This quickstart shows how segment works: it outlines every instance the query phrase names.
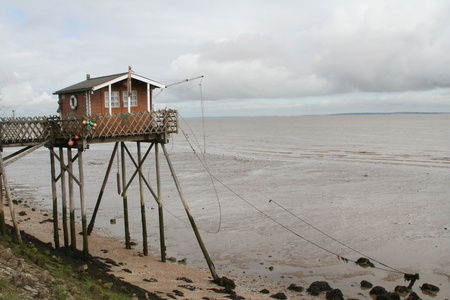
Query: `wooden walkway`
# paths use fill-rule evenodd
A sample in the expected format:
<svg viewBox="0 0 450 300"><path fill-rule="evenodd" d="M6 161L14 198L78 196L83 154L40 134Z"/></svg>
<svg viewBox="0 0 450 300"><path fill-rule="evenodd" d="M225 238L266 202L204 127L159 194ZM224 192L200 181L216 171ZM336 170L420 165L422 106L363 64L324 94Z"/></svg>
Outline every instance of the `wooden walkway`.
<svg viewBox="0 0 450 300"><path fill-rule="evenodd" d="M85 146L92 143L99 143L123 141L152 140L164 138L164 135L178 132L178 114L176 110L165 109L151 113L147 112L142 112L131 114L126 113L111 115L95 115L83 118L66 118L62 119L57 116L51 117L13 118L0 118L0 149L7 147L35 146L44 143L46 147L59 146L68 146L68 141L73 140L75 147Z"/></svg>

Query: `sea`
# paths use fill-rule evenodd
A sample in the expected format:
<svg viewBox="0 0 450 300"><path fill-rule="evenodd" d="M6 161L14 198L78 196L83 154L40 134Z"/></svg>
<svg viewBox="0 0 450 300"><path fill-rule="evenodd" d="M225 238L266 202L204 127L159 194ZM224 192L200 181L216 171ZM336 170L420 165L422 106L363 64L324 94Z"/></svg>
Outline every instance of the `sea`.
<svg viewBox="0 0 450 300"><path fill-rule="evenodd" d="M238 283L261 281L266 285L295 283L306 287L315 280L327 280L333 287L343 289L345 297L370 298L367 291L360 289L359 282L364 279L393 291L396 285L408 285L403 280L404 274L420 274L420 280L415 283L414 289L422 299L436 299L421 292L419 287L424 283L432 283L440 288L437 299L450 298L450 114L382 114L378 115L349 115L265 117L179 118L179 132L167 138L167 157L160 150L158 158L161 168L161 191L164 207L165 240L168 257L185 258L188 265L207 270L207 266L167 162L172 162L183 197L194 219L206 248L220 276L235 277ZM41 148L7 167L8 179L16 194L40 209L51 209L50 155L47 149ZM93 230L124 240L123 202L118 192L119 155L115 157ZM92 145L84 153L87 217L90 222L114 145L109 143ZM130 234L136 248L143 248L139 178L135 175L127 191L130 219ZM160 256L158 206L148 188L144 186L148 244L152 254ZM151 188L156 192L156 154L152 147L143 166L143 172ZM361 257L369 258L375 267L363 268L355 263ZM126 157L128 182L136 169L131 159ZM128 142L127 146L137 162L136 143ZM147 143L142 143L143 156L151 146ZM76 219L80 221L80 205L77 201ZM4 148L5 155L16 150ZM57 186L59 200L61 187Z"/></svg>

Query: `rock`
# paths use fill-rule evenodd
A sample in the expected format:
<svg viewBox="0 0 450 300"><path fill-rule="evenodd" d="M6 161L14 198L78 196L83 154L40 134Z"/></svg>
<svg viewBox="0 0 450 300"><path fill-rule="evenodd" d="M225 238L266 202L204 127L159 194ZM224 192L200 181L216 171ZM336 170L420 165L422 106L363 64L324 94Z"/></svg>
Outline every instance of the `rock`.
<svg viewBox="0 0 450 300"><path fill-rule="evenodd" d="M22 211L17 214L20 216L25 216L28 214L24 211Z"/></svg>
<svg viewBox="0 0 450 300"><path fill-rule="evenodd" d="M389 296L391 300L401 300L400 297L400 295L396 292L388 292L388 296Z"/></svg>
<svg viewBox="0 0 450 300"><path fill-rule="evenodd" d="M194 282L190 279L186 277L178 277L176 280L184 281L188 283L192 283Z"/></svg>
<svg viewBox="0 0 450 300"><path fill-rule="evenodd" d="M380 286L376 286L370 290L369 294L374 295L378 295L387 294L387 290L384 288Z"/></svg>
<svg viewBox="0 0 450 300"><path fill-rule="evenodd" d="M295 284L291 284L288 288L288 290L290 290L298 292L303 292L304 288L300 286L298 286Z"/></svg>
<svg viewBox="0 0 450 300"><path fill-rule="evenodd" d="M406 300L421 300L421 299L415 292L411 292L405 299Z"/></svg>
<svg viewBox="0 0 450 300"><path fill-rule="evenodd" d="M7 248L1 251L0 252L0 259L7 261L9 261L12 257L13 259L14 254L13 254L11 249L9 248Z"/></svg>
<svg viewBox="0 0 450 300"><path fill-rule="evenodd" d="M287 299L287 297L284 293L280 292L279 293L272 295L269 297L276 299Z"/></svg>
<svg viewBox="0 0 450 300"><path fill-rule="evenodd" d="M230 279L226 277L221 277L217 283L220 286L222 286L229 289L234 289L236 286L233 280Z"/></svg>
<svg viewBox="0 0 450 300"><path fill-rule="evenodd" d="M406 295L409 291L409 289L405 286L396 286L394 290L399 294L403 296L407 296Z"/></svg>
<svg viewBox="0 0 450 300"><path fill-rule="evenodd" d="M360 258L356 261L356 265L357 264L362 267L374 267L373 263L371 263L369 259L361 257L362 258Z"/></svg>
<svg viewBox="0 0 450 300"><path fill-rule="evenodd" d="M333 289L332 291L327 292L326 296L326 300L344 300L343 294L341 290L337 289Z"/></svg>
<svg viewBox="0 0 450 300"><path fill-rule="evenodd" d="M362 280L360 284L361 288L364 289L368 289L373 287L373 284L365 280Z"/></svg>
<svg viewBox="0 0 450 300"><path fill-rule="evenodd" d="M182 297L184 296L184 293L182 291L176 290L171 291L177 296Z"/></svg>
<svg viewBox="0 0 450 300"><path fill-rule="evenodd" d="M264 294L268 294L271 292L269 290L265 289L264 289L260 291L260 293Z"/></svg>
<svg viewBox="0 0 450 300"><path fill-rule="evenodd" d="M387 294L381 294L376 296L375 300L391 300L390 296L386 293Z"/></svg>
<svg viewBox="0 0 450 300"><path fill-rule="evenodd" d="M48 270L44 270L41 274L39 280L40 278L40 282L44 282L45 283L49 282L51 282L49 283L54 282L54 278L53 278Z"/></svg>
<svg viewBox="0 0 450 300"><path fill-rule="evenodd" d="M108 283L104 283L103 286L105 289L110 290L112 288L113 284L112 282L106 282Z"/></svg>
<svg viewBox="0 0 450 300"><path fill-rule="evenodd" d="M431 284L425 283L419 288L423 291L427 291L434 292L436 293L440 291L439 287L436 286Z"/></svg>
<svg viewBox="0 0 450 300"><path fill-rule="evenodd" d="M331 291L332 289L327 282L323 281L315 281L317 282L313 282L307 290L308 293L315 296L319 295L322 292Z"/></svg>

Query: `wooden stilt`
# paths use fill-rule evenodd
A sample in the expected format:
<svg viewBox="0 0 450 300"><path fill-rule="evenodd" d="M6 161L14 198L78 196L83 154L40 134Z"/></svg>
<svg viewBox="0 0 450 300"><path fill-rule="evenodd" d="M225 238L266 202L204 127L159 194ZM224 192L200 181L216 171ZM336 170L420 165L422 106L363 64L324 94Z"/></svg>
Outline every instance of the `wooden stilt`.
<svg viewBox="0 0 450 300"><path fill-rule="evenodd" d="M148 249L147 232L146 213L145 209L144 188L143 178L142 167L143 162L142 160L141 147L141 143L137 142L138 161L139 163L139 182L140 194L141 216L142 227L143 243L143 254L148 257Z"/></svg>
<svg viewBox="0 0 450 300"><path fill-rule="evenodd" d="M88 239L87 228L86 207L85 202L84 181L84 177L83 156L83 149L79 148L78 151L78 161L79 175L79 179L80 185L79 183L80 194L81 210L82 224L83 246L83 254L86 255L88 254Z"/></svg>
<svg viewBox="0 0 450 300"><path fill-rule="evenodd" d="M51 175L52 197L53 209L53 225L54 237L55 249L57 249L60 247L59 240L59 224L58 215L57 194L56 186L55 165L55 160L54 155L53 148L49 148L51 149L50 153Z"/></svg>
<svg viewBox="0 0 450 300"><path fill-rule="evenodd" d="M74 185L73 187L74 179L72 175L70 176L69 177L69 201L70 211L69 216L70 222L70 235L71 239L70 246L72 250L76 250L76 239L75 218L75 211L74 190ZM73 165L72 150L69 146L69 148L67 148L68 164L68 169L71 175L72 174L73 174Z"/></svg>
<svg viewBox="0 0 450 300"><path fill-rule="evenodd" d="M105 176L103 181L102 186L97 199L96 205L94 209L92 217L88 227L88 235L90 235L93 229L96 217L103 195L112 167L118 147L118 142L116 142L112 153L109 162Z"/></svg>
<svg viewBox="0 0 450 300"><path fill-rule="evenodd" d="M123 200L124 217L125 237L125 243L126 249L131 249L131 245L129 229L128 209L128 205L126 189L125 190L126 178L126 172L125 151L125 146L124 142L121 142L121 152L122 174L122 178L123 190L124 190L122 194Z"/></svg>
<svg viewBox="0 0 450 300"><path fill-rule="evenodd" d="M161 186L160 169L159 152L159 148L158 144L155 144L155 159L156 169L157 191L157 196L159 220L160 242L161 260L162 262L166 262L166 248L165 244L164 223L163 213L162 194Z"/></svg>
<svg viewBox="0 0 450 300"><path fill-rule="evenodd" d="M10 209L11 218L15 232L16 237L19 244L22 244L22 241L19 228L15 216L14 206L13 206L11 193L7 179L6 170L4 166L3 159L1 151L0 152L0 172L3 179L3 183L5 190L6 195L8 204Z"/></svg>
<svg viewBox="0 0 450 300"><path fill-rule="evenodd" d="M64 157L64 149L63 147L59 147L60 165L60 173L61 187L62 209L62 223L63 229L64 245L67 249L69 246L69 236L68 232L67 215L67 201L66 182Z"/></svg>
<svg viewBox="0 0 450 300"><path fill-rule="evenodd" d="M215 282L218 282L220 279L217 274L213 263L207 251L191 213L183 193L172 164L168 153L166 149L164 144L161 144L165 156L168 163L169 167L180 197L191 225L193 229L199 245L202 251L209 268L212 276Z"/></svg>
<svg viewBox="0 0 450 300"><path fill-rule="evenodd" d="M0 173L0 234L2 235L6 235L6 227L4 209L4 201L3 190L3 186L2 177Z"/></svg>

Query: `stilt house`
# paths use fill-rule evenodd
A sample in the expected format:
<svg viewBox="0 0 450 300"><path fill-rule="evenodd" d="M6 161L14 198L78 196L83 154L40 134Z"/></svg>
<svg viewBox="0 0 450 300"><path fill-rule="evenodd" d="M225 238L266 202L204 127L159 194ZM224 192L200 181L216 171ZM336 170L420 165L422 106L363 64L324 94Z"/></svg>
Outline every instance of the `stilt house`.
<svg viewBox="0 0 450 300"><path fill-rule="evenodd" d="M151 112L153 105L153 89L166 87L162 84L132 72L130 67L128 72L93 78L92 79L88 73L85 80L54 92L58 97L59 108L58 108L61 118L70 117L76 117L76 118L100 114L104 115L108 114L146 112Z"/></svg>

